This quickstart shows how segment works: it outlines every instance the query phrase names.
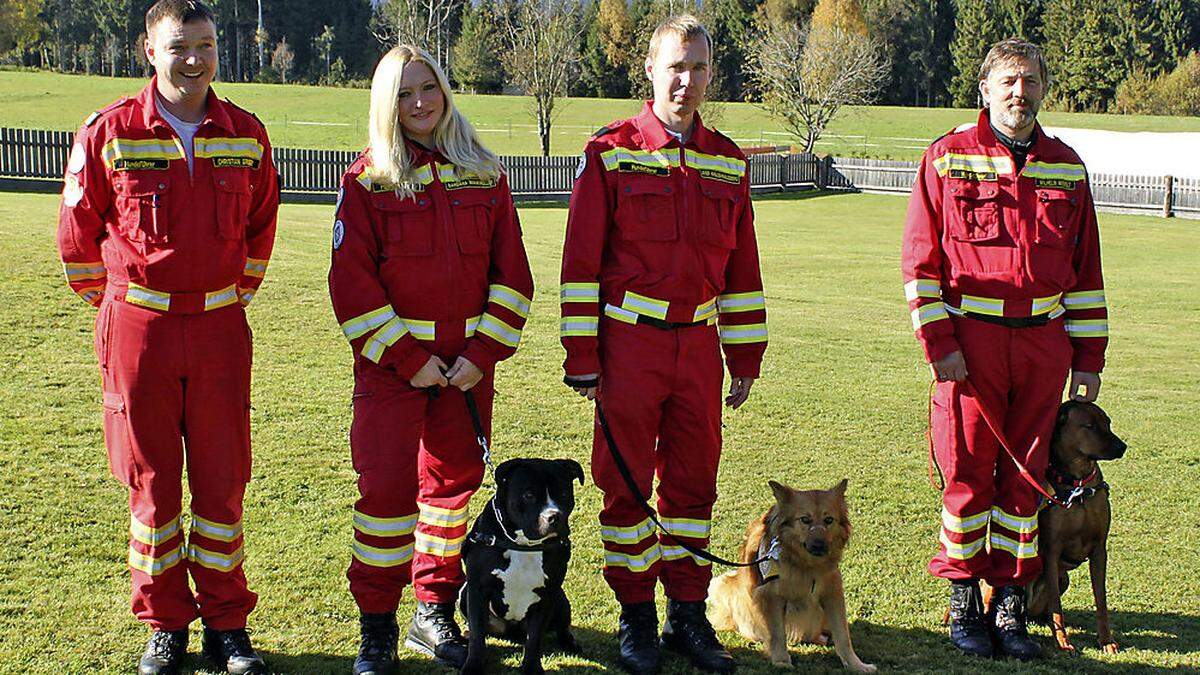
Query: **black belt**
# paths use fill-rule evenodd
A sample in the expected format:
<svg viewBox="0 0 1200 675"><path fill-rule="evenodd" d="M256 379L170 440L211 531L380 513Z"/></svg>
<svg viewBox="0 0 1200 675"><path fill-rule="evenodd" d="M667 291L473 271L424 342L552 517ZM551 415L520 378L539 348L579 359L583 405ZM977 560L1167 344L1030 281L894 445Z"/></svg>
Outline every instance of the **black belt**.
<svg viewBox="0 0 1200 675"><path fill-rule="evenodd" d="M692 322L670 322L660 319L640 314L637 314L637 323L654 327L663 330L671 330L692 327L707 324L709 320L704 320Z"/></svg>
<svg viewBox="0 0 1200 675"><path fill-rule="evenodd" d="M1013 328L1023 328L1044 326L1049 323L1050 319L1049 314L1044 314L1026 317L1006 317L983 314L967 311L963 311L962 316L973 319L1006 327Z"/></svg>

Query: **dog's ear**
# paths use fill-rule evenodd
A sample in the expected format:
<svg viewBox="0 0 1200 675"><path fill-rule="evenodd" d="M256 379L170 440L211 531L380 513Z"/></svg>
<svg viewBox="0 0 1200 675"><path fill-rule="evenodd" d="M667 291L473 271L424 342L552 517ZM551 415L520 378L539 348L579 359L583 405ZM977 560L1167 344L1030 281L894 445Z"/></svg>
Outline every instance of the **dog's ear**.
<svg viewBox="0 0 1200 675"><path fill-rule="evenodd" d="M583 470L580 464L576 461L572 459L560 459L556 461L566 472L569 478L577 479L581 486L585 481Z"/></svg>
<svg viewBox="0 0 1200 675"><path fill-rule="evenodd" d="M768 483L776 499L777 503L782 504L787 503L791 498L794 491L790 488L773 480L769 480Z"/></svg>
<svg viewBox="0 0 1200 675"><path fill-rule="evenodd" d="M844 478L838 484L833 487L830 491L835 493L839 498L844 498L848 482L848 479Z"/></svg>
<svg viewBox="0 0 1200 675"><path fill-rule="evenodd" d="M516 469L520 461L516 459L507 460L496 467L494 471L494 477L496 484L496 489L498 495L507 487L507 482L511 476L512 471Z"/></svg>

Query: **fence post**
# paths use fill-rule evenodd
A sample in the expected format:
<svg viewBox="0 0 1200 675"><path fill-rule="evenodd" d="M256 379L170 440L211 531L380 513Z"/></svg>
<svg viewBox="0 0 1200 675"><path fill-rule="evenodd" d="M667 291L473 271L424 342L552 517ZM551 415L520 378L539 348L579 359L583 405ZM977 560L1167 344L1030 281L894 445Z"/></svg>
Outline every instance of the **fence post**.
<svg viewBox="0 0 1200 675"><path fill-rule="evenodd" d="M821 158L816 158L817 162L817 185L818 189L823 190L828 188L832 162L832 156L831 154Z"/></svg>
<svg viewBox="0 0 1200 675"><path fill-rule="evenodd" d="M1173 215L1173 186L1174 180L1172 175L1167 175L1165 178L1165 184L1166 188L1165 192L1163 208L1163 218L1171 218Z"/></svg>
<svg viewBox="0 0 1200 675"><path fill-rule="evenodd" d="M778 162L778 175L781 191L785 191L787 187L787 182L788 155L780 154L775 154L776 159Z"/></svg>

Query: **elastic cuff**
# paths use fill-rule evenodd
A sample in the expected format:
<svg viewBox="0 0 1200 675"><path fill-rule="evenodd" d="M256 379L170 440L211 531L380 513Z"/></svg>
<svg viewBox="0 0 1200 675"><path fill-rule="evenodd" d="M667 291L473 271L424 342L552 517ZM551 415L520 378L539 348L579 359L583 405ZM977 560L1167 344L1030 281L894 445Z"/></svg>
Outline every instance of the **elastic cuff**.
<svg viewBox="0 0 1200 675"><path fill-rule="evenodd" d="M598 386L598 376L582 377L578 377L564 376L563 381L567 386L574 388L586 388Z"/></svg>
<svg viewBox="0 0 1200 675"><path fill-rule="evenodd" d="M411 347L405 355L392 354L393 350L398 349L401 345L395 345L385 351L381 364L394 370L398 376L406 381L411 380L430 359L431 353L420 347Z"/></svg>
<svg viewBox="0 0 1200 675"><path fill-rule="evenodd" d="M491 352L484 343L477 338L472 337L468 341L466 347L461 355L482 371L486 373L492 371L499 360Z"/></svg>

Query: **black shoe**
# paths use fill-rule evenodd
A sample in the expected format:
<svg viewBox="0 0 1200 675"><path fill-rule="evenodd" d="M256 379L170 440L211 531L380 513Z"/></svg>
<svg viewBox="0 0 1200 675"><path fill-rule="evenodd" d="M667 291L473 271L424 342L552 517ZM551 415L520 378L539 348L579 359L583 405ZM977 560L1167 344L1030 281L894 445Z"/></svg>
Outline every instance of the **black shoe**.
<svg viewBox="0 0 1200 675"><path fill-rule="evenodd" d="M436 662L459 670L467 660L467 646L454 616L455 611L454 602L436 603L427 604L419 601L406 637L405 646L432 657Z"/></svg>
<svg viewBox="0 0 1200 675"><path fill-rule="evenodd" d="M715 632L706 616L706 606L704 601L684 602L669 600L667 618L663 628L662 638L664 646L687 656L692 666L702 671L721 673L733 673L737 666L731 655L716 638Z"/></svg>
<svg viewBox="0 0 1200 675"><path fill-rule="evenodd" d="M1033 659L1041 655L1041 646L1028 635L1026 620L1026 597L1025 588L1017 586L1003 586L996 592L991 613L991 622L997 644L1004 655L1017 658L1024 661Z"/></svg>
<svg viewBox="0 0 1200 675"><path fill-rule="evenodd" d="M203 654L218 667L233 675L260 674L267 672L263 659L253 649L247 632L244 628L220 631L205 627L203 635Z"/></svg>
<svg viewBox="0 0 1200 675"><path fill-rule="evenodd" d="M955 647L967 654L986 658L990 658L994 652L991 633L987 624L978 582L974 580L955 580L951 582L950 607L950 638Z"/></svg>
<svg viewBox="0 0 1200 675"><path fill-rule="evenodd" d="M624 604L619 618L619 663L622 668L635 675L652 675L659 672L661 665L661 649L659 644L657 611L653 601L634 604Z"/></svg>
<svg viewBox="0 0 1200 675"><path fill-rule="evenodd" d="M138 670L138 675L172 675L177 672L187 650L188 640L188 630L184 628L176 631L154 631L151 636L146 646L145 652L139 661Z"/></svg>
<svg viewBox="0 0 1200 675"><path fill-rule="evenodd" d="M360 620L361 645L353 666L353 675L379 675L395 673L398 667L397 645L399 631L394 611L387 613L361 613Z"/></svg>

